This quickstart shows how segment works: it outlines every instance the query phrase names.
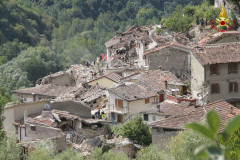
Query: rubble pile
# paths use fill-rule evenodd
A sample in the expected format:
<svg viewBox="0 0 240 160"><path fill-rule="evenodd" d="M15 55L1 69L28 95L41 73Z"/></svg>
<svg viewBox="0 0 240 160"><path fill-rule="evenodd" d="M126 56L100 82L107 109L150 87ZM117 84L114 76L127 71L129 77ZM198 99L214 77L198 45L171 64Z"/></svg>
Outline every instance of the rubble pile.
<svg viewBox="0 0 240 160"><path fill-rule="evenodd" d="M70 73L72 73L74 78L76 82L77 87L78 86L79 86L83 85L81 84L84 83L91 80L93 77L93 73L95 73L94 68L91 66L86 66L79 64L77 65L71 65L70 69L69 69L65 72Z"/></svg>

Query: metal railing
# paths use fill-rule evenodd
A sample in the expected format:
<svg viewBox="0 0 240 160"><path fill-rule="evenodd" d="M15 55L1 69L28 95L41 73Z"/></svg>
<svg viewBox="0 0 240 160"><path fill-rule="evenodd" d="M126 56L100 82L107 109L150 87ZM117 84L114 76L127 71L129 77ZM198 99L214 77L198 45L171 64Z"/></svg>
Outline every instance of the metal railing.
<svg viewBox="0 0 240 160"><path fill-rule="evenodd" d="M117 107L113 104L108 104L109 111L111 112L112 110L112 112L117 111L118 112L127 113L128 111L128 107L127 106L121 107Z"/></svg>

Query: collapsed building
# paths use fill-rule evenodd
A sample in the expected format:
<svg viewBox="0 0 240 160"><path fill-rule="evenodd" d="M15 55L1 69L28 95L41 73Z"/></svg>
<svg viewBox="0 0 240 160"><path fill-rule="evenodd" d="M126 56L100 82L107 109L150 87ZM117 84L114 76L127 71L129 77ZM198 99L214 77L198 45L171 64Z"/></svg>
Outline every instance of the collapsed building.
<svg viewBox="0 0 240 160"><path fill-rule="evenodd" d="M147 65L144 59L144 52L145 52L151 49L154 49L155 47L164 46L166 42L171 42L176 41L182 44L186 45L189 41L190 40L181 34L176 34L164 32L160 34L161 33L157 33L156 28L158 26L139 26L135 25L131 27L126 31L121 33L119 33L114 37L105 43L105 45L107 49L107 64L109 68L147 68Z"/></svg>

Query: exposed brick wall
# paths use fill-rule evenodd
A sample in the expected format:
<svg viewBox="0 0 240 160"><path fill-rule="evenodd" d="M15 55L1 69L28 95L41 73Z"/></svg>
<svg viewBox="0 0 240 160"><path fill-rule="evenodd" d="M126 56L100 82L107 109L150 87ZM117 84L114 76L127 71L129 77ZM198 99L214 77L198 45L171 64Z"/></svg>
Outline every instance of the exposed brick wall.
<svg viewBox="0 0 240 160"><path fill-rule="evenodd" d="M170 100L175 102L179 104L182 102L187 102L192 105L196 105L196 99L186 99L173 96L169 95L167 95L167 100Z"/></svg>

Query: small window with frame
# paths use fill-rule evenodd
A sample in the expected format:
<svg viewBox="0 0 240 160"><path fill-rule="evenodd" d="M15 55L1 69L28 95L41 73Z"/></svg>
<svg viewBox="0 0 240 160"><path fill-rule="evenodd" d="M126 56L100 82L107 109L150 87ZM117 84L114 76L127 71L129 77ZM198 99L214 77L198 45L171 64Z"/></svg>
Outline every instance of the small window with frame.
<svg viewBox="0 0 240 160"><path fill-rule="evenodd" d="M230 82L229 85L229 90L230 94L232 92L238 92L238 83L236 82Z"/></svg>
<svg viewBox="0 0 240 160"><path fill-rule="evenodd" d="M148 114L143 114L144 121L148 121L149 119Z"/></svg>
<svg viewBox="0 0 240 160"><path fill-rule="evenodd" d="M234 74L238 73L238 64L236 63L229 63L228 66L228 74L229 74L236 73Z"/></svg>
<svg viewBox="0 0 240 160"><path fill-rule="evenodd" d="M146 100L145 98L145 104L148 104L150 100L149 99L148 97Z"/></svg>
<svg viewBox="0 0 240 160"><path fill-rule="evenodd" d="M213 75L219 75L220 71L219 73L219 65L217 64L212 64L214 65L210 65L210 74Z"/></svg>
<svg viewBox="0 0 240 160"><path fill-rule="evenodd" d="M31 127L31 131L35 131L34 132L36 131L36 126L29 126Z"/></svg>
<svg viewBox="0 0 240 160"><path fill-rule="evenodd" d="M219 84L215 83L216 84L212 84L211 87L211 93L214 94L220 93L220 88Z"/></svg>

